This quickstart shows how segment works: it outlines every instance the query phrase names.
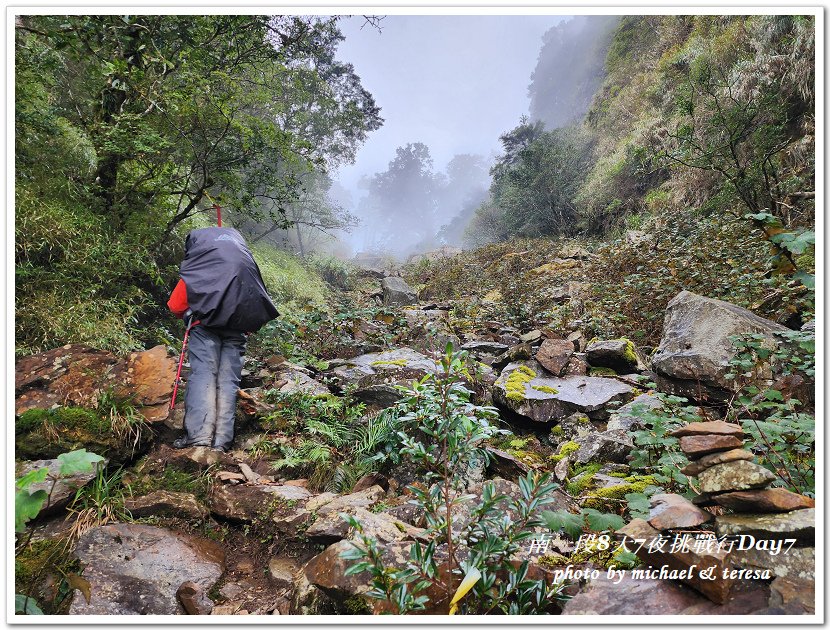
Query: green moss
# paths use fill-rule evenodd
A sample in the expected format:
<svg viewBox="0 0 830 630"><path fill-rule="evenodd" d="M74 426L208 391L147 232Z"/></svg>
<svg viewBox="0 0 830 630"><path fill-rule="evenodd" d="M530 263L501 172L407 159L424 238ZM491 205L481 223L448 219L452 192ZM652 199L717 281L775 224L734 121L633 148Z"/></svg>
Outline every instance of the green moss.
<svg viewBox="0 0 830 630"><path fill-rule="evenodd" d="M545 393L552 394L558 394L558 390L552 387L544 385L531 385L532 389Z"/></svg>
<svg viewBox="0 0 830 630"><path fill-rule="evenodd" d="M520 366L508 376L505 386L507 399L519 403L525 401L526 385L536 377L536 372L526 366Z"/></svg>
<svg viewBox="0 0 830 630"><path fill-rule="evenodd" d="M46 420L48 416L47 410L33 409L25 412L16 419L15 426L15 431L16 435L30 432L40 427Z"/></svg>
<svg viewBox="0 0 830 630"><path fill-rule="evenodd" d="M606 568L613 566L617 568L633 568L640 564L639 559L630 559L625 553L623 547L616 545L612 545L607 549L599 549L598 546L590 546L579 551L571 555L567 562L571 564L578 564L589 563L595 566Z"/></svg>
<svg viewBox="0 0 830 630"><path fill-rule="evenodd" d="M65 539L53 538L33 542L15 557L15 588L18 593L31 593L45 614L67 614L72 597L63 597L63 591L59 586L66 574L80 572L80 562L72 556Z"/></svg>
<svg viewBox="0 0 830 630"><path fill-rule="evenodd" d="M610 472L609 471L608 476L619 478L626 478L630 475L624 472Z"/></svg>
<svg viewBox="0 0 830 630"><path fill-rule="evenodd" d="M617 376L617 372L611 368L603 367L593 367L589 369L589 376L599 377L608 376Z"/></svg>
<svg viewBox="0 0 830 630"><path fill-rule="evenodd" d="M513 449L521 449L527 446L527 445L531 440L531 438L514 438L507 442L507 446Z"/></svg>
<svg viewBox="0 0 830 630"><path fill-rule="evenodd" d="M540 557L536 561L538 565L544 568L554 569L558 567L567 565L571 562L566 556L548 554Z"/></svg>
<svg viewBox="0 0 830 630"><path fill-rule="evenodd" d="M77 407L58 407L50 410L31 410L22 414L16 423L15 453L17 457L28 459L45 459L54 458L63 453L82 448L106 457L114 462L123 462L129 459L132 444L126 445L114 432L110 419L93 410ZM142 439L149 438L149 432L142 430Z"/></svg>
<svg viewBox="0 0 830 630"><path fill-rule="evenodd" d="M618 509L625 495L631 493L643 493L648 486L657 485L657 483L653 476L636 476L630 476L625 478L626 483L593 491L589 493L586 500L583 505L588 508L611 511Z"/></svg>
<svg viewBox="0 0 830 630"><path fill-rule="evenodd" d="M554 436L561 436L565 433L564 432L563 428L559 425L557 425L550 429L550 434Z"/></svg>
<svg viewBox="0 0 830 630"><path fill-rule="evenodd" d="M399 359L395 360L389 360L375 361L370 364L372 366L391 366L404 367L407 365L407 361L404 359Z"/></svg>
<svg viewBox="0 0 830 630"><path fill-rule="evenodd" d="M559 447L558 454L563 456L567 456L574 453L580 449L580 444L574 441L570 441L563 444Z"/></svg>
<svg viewBox="0 0 830 630"><path fill-rule="evenodd" d="M348 614L360 615L365 614L372 614L372 610L361 596L355 595L348 598L343 602L343 605Z"/></svg>
<svg viewBox="0 0 830 630"><path fill-rule="evenodd" d="M569 455L579 450L580 446L577 442L573 441L569 441L560 445L558 451L556 455L551 456L550 460L554 463L557 463Z"/></svg>
<svg viewBox="0 0 830 630"><path fill-rule="evenodd" d="M209 479L203 474L186 472L168 465L160 473L154 472L142 474L129 483L133 496L143 496L158 490L187 493L192 494L201 501L207 501Z"/></svg>
<svg viewBox="0 0 830 630"><path fill-rule="evenodd" d="M602 463L596 462L576 467L572 471L570 477L580 477L567 484L567 491L572 496L580 496L591 487L594 481L594 477L602 467Z"/></svg>
<svg viewBox="0 0 830 630"><path fill-rule="evenodd" d="M625 346L623 352L623 356L626 361L635 366L638 362L638 358L636 353L636 349L634 343L630 340L626 338L620 338L613 341L621 341L625 343Z"/></svg>

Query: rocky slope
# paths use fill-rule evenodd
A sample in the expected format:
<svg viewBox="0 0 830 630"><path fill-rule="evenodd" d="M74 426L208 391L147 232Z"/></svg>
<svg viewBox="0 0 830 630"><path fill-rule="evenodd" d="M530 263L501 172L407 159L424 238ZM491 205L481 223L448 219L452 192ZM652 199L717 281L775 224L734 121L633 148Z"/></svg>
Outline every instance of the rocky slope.
<svg viewBox="0 0 830 630"><path fill-rule="evenodd" d="M643 568L650 563L680 571L694 565L714 568L717 578L637 579L631 572L618 582L606 579L607 557L579 552L574 540L558 535L546 553L528 555L536 573L554 581L557 568L602 569L595 579L573 579L567 591L572 598L552 612L572 614L808 614L814 611L815 515L811 498L769 485L778 477L755 462L759 451L738 424L722 421L725 405L736 395L737 381L725 377L737 352L729 337L747 332L772 348L783 327L734 305L683 291L668 304L661 343L650 356L626 338L587 340L579 330L523 329L493 320L472 331L453 327L451 312L458 304L418 302L417 293L400 278L377 278L377 297L398 310L405 329L391 336L389 321L382 317L351 329L352 349L312 370L275 355L249 357L239 402L236 448L227 454L201 448L174 450L170 444L182 425L182 405L169 412L176 358L163 346L122 358L74 344L19 360L16 366L16 473L51 465L57 454L82 447L108 458L108 475L122 466L123 509L106 524L78 530L79 510L66 512L75 491L95 482L91 474L62 479L48 508L31 525L34 543L20 551L17 589L40 600L57 602L61 581L53 562L37 568L34 550L71 537L76 578L70 596L50 610L72 614L300 614L381 612L380 603L364 595L370 586L367 574L347 575L348 562L339 556L354 535L340 513L356 516L393 566L403 564L413 542L424 537L425 520L410 502L408 486L418 475L402 466L366 473L342 493L324 491L316 479L292 474L303 466L273 468L282 446L298 441L298 424L275 422L290 398L360 402L368 419L403 396L398 387L437 370L437 360L448 341L474 357L469 382L479 404L495 404L502 423L514 433L490 442L488 467L471 472L467 491L480 497L485 479L494 479L505 497L520 495L518 479L532 470L550 471L561 485L549 509L577 513L588 506L623 515L628 524L614 535L620 540L655 540L691 529L719 537L728 534L775 541L797 539L789 555L772 555L764 550L684 549L637 553ZM699 420L675 429L694 501L669 490L652 494L642 516L634 519L623 498L652 486L673 486L636 470L638 431L648 430L665 405L660 392L689 398ZM429 612L446 612L448 603L436 597ZM729 571L757 570L734 578Z"/></svg>

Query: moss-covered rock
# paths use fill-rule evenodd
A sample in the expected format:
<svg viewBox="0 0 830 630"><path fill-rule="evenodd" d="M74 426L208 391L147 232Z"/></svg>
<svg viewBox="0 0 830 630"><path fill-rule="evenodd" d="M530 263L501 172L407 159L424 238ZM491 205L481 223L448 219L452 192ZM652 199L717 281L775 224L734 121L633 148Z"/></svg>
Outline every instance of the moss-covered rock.
<svg viewBox="0 0 830 630"><path fill-rule="evenodd" d="M645 476L641 476L634 475L625 478L625 483L595 490L588 493L587 497L583 504L586 508L592 508L603 511L618 511L626 494L633 493L642 493L650 486L654 486L658 484L654 477L649 475Z"/></svg>
<svg viewBox="0 0 830 630"><path fill-rule="evenodd" d="M139 416L129 417L115 414L107 415L94 410L75 407L58 407L49 410L33 409L22 413L15 423L15 457L27 459L55 459L59 454L82 448L103 456L116 465L127 463L147 450L152 440L152 431Z"/></svg>

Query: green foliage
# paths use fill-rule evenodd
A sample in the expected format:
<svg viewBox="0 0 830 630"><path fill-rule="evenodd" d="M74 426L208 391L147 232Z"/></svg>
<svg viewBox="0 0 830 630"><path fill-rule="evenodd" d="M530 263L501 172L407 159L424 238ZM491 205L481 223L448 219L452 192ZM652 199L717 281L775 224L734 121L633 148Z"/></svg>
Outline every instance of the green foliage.
<svg viewBox="0 0 830 630"><path fill-rule="evenodd" d="M25 590L26 594L16 593L15 598L15 614L37 615L44 614L42 609L31 595L32 590L43 572L50 567L57 568L64 578L51 600L46 602L49 612L56 611L71 590L66 581L72 582L66 570L59 568L61 555L66 555L66 546L61 542L45 540L32 543L33 528L26 539L15 551L15 589ZM58 473L53 476L46 467L31 471L16 480L15 497L15 532L21 533L26 531L26 524L37 516L50 499L56 484L61 478L80 473L88 473L97 470L97 475L103 475L103 466L98 466L105 458L82 449L58 455ZM52 481L49 490L41 489L31 492L31 485Z"/></svg>
<svg viewBox="0 0 830 630"><path fill-rule="evenodd" d="M334 398L328 399L314 398L301 394L278 396L278 409L268 422L274 423L276 418L292 418L289 423L301 430L301 435L289 443L281 443L274 448L282 455L272 463L277 470L287 468L308 476L310 488L347 493L361 476L379 469L383 455L394 443L398 420L395 410L386 410L378 414L364 415L365 404L355 404L349 399ZM284 420L279 425L285 427ZM286 416L286 407L290 410Z"/></svg>
<svg viewBox="0 0 830 630"><path fill-rule="evenodd" d="M795 491L812 495L815 491L815 415L803 409L807 400L801 401L796 396L813 399L815 368L815 334L807 331L788 331L775 334L776 340L771 344L762 334L749 334L730 338L736 349L736 355L730 362L733 370L728 376L737 381L739 388L736 398L728 413L729 417L740 422L753 441L760 463L778 476L781 484Z"/></svg>
<svg viewBox="0 0 830 630"><path fill-rule="evenodd" d="M79 473L85 473L94 471L96 465L105 459L94 453L89 453L84 449L61 454L57 457L59 464L57 475L52 475L46 467L33 470L16 480L15 505L15 532L23 532L27 522L35 518L49 499L57 481L62 478ZM39 489L32 493L29 489L32 485L45 482L48 479L53 483L48 492L44 489Z"/></svg>
<svg viewBox="0 0 830 630"><path fill-rule="evenodd" d="M546 132L541 130L540 124L523 119L518 127L500 137L505 151L491 171L493 182L490 189L491 199L468 228L468 232L480 240L482 233L493 240L516 236L531 237L571 233L573 229L576 215L574 199L589 164L592 142L591 137L578 128L564 128ZM494 217L490 204L498 209ZM495 219L496 225L488 225Z"/></svg>
<svg viewBox="0 0 830 630"><path fill-rule="evenodd" d="M16 322L17 352L30 353L72 341L121 352L170 336L165 329L163 304L172 281L184 231L209 209L208 193L219 199L231 223L240 225L248 218L286 222L285 205L299 198L303 177L351 159L368 133L381 125L378 108L350 66L335 59L341 36L336 17L265 16L76 15L70 16L22 16L15 33L16 224L15 228Z"/></svg>
<svg viewBox="0 0 830 630"><path fill-rule="evenodd" d="M67 614L73 589L84 586L84 580L78 575L81 571L80 562L74 557L65 539L59 537L30 541L20 545L15 551L15 562L14 585L16 593L16 614ZM25 612L22 605L26 606Z"/></svg>
<svg viewBox="0 0 830 630"><path fill-rule="evenodd" d="M254 255L263 277L264 282L280 311L280 317L302 317L307 311L326 310L330 301L330 291L321 277L313 269L306 266L296 257L266 244L258 243L251 246Z"/></svg>
<svg viewBox="0 0 830 630"><path fill-rule="evenodd" d="M540 517L545 527L555 532L563 532L576 541L584 531L598 532L615 531L624 526L625 522L620 515L604 513L592 508L585 508L576 513L571 513L565 510L549 511L543 512Z"/></svg>
<svg viewBox="0 0 830 630"><path fill-rule="evenodd" d="M92 482L78 490L69 508L69 512L75 517L69 533L70 539L75 540L91 529L113 522L129 520L129 512L124 509L125 489L123 482L124 470L120 469L108 475L103 467L99 467Z"/></svg>
<svg viewBox="0 0 830 630"><path fill-rule="evenodd" d="M105 395L99 408L95 410L77 407L57 407L46 410L33 409L22 413L15 425L15 451L17 456L31 459L54 458L63 453L83 447L92 450L112 460L126 462L134 456L138 446L149 438L150 430L144 418L130 406L119 402L120 408Z"/></svg>
<svg viewBox="0 0 830 630"><path fill-rule="evenodd" d="M363 342L357 338L364 334L366 340L385 348L391 347L393 341L405 326L399 312L383 307L357 307L352 304L336 309L319 309L290 312L268 323L250 341L250 352L261 355L279 353L292 362L315 369L326 369L326 359L359 354Z"/></svg>
<svg viewBox="0 0 830 630"><path fill-rule="evenodd" d="M45 613L39 608L34 599L22 594L15 594L15 614L36 615L41 615Z"/></svg>
<svg viewBox="0 0 830 630"><path fill-rule="evenodd" d="M425 540L413 543L409 560L403 568L386 566L375 540L361 533L361 524L351 515L342 515L358 533L358 544L343 554L345 558L356 561L348 570L349 574L369 571L373 585L366 595L387 602L390 611L401 614L426 609L437 588L439 593L455 593L456 583L464 576L477 576L468 582L468 591L457 604L461 613L542 614L550 601L560 596L562 585L548 585L545 580L527 579L527 560L516 567L509 560L520 548L520 543L533 535L532 528L539 524L535 511L554 500L551 494L557 486L549 482L549 476L531 472L519 481L521 498L513 499L497 494L493 482L484 483L480 504L472 507L470 521L460 530L453 530L454 515L461 504L470 501L471 496L463 494L469 467L487 456L481 445L498 431L488 423L494 411L470 404L470 393L462 384L466 353L455 353L449 345L438 373L414 382L406 398L398 405L402 409L399 452L390 453L396 460L403 456L425 471L425 485L409 486L415 502L424 513L427 525ZM467 559L457 563L455 551L463 548L471 551Z"/></svg>
<svg viewBox="0 0 830 630"><path fill-rule="evenodd" d="M688 488L688 478L679 470L688 464L688 460L680 449L678 438L668 435L671 431L691 422L702 421L697 408L689 404L685 398L659 393L654 394L661 402L661 407L653 408L643 405L634 405L630 413L639 418L641 423L645 428L633 431L633 435L635 447L632 451L630 466L635 469L647 471L654 483L660 485L669 491L683 493ZM641 493L644 488L632 489L627 492Z"/></svg>

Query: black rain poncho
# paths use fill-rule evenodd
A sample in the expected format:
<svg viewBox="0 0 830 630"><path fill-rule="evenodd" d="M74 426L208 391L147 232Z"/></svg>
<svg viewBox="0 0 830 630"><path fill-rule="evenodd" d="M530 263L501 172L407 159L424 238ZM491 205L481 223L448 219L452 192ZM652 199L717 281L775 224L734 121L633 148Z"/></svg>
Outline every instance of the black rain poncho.
<svg viewBox="0 0 830 630"><path fill-rule="evenodd" d="M189 307L204 326L255 332L279 314L268 295L259 269L241 234L233 228L210 227L191 231L186 240L186 252L180 268L180 276L185 283Z"/></svg>

